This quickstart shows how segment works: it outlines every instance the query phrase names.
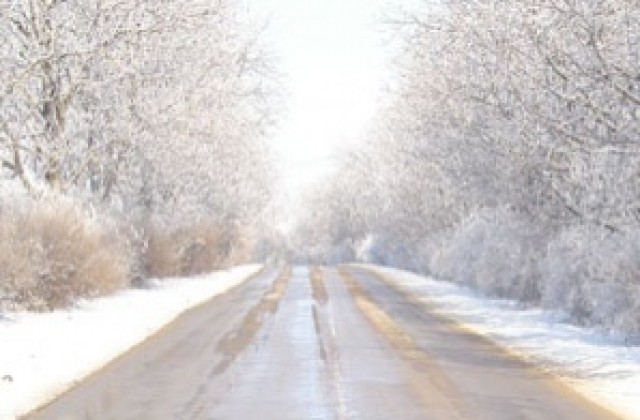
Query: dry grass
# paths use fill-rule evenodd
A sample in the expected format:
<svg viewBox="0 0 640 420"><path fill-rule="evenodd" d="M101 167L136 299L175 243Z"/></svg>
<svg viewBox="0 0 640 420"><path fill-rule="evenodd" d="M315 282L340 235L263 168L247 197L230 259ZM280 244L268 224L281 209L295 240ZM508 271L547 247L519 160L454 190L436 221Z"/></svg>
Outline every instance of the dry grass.
<svg viewBox="0 0 640 420"><path fill-rule="evenodd" d="M56 199L36 202L22 208L4 208L0 216L0 296L4 299L4 304L28 310L50 310L70 305L77 298L94 297L110 293L129 284L129 253L125 242L119 239L116 233L104 227L104 223L100 223L71 201Z"/></svg>
<svg viewBox="0 0 640 420"><path fill-rule="evenodd" d="M169 228L148 224L141 229L133 224L126 224L119 229L112 225L111 219L95 217L70 199L59 198L39 201L26 201L20 205L0 203L0 310L15 309L46 311L68 306L80 298L91 298L107 294L150 276L157 278L196 275L246 262L251 258L252 244L246 239L250 236L237 228L224 228L218 225L203 223L177 228Z"/></svg>
<svg viewBox="0 0 640 420"><path fill-rule="evenodd" d="M202 223L193 226L170 229L157 226L147 226L148 244L144 258L147 274L153 277L160 278L197 275L245 262L250 258L250 243L235 229L226 229L217 225Z"/></svg>

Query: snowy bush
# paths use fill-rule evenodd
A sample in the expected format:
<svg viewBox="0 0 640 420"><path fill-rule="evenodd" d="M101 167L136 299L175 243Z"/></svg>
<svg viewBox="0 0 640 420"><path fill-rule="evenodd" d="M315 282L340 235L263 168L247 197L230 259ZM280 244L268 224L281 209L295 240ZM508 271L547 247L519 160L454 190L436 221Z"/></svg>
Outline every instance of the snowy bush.
<svg viewBox="0 0 640 420"><path fill-rule="evenodd" d="M33 202L27 202L20 206L4 206L0 215L0 294L3 304L0 308L7 306L33 310L50 310L68 305L78 298L99 296L128 285L131 264L127 242L102 218L97 217L70 200L49 198Z"/></svg>
<svg viewBox="0 0 640 420"><path fill-rule="evenodd" d="M616 334L621 334L627 337L640 337L640 231L633 231L626 233L613 233L605 229L591 226L577 226L563 230L549 245L547 256L543 261L542 268L544 281L542 289L542 302L545 307L560 310L574 321L582 325L601 326Z"/></svg>
<svg viewBox="0 0 640 420"><path fill-rule="evenodd" d="M145 234L147 238L147 246L142 256L146 274L152 277L161 278L196 275L201 274L232 265L247 263L250 259L252 245L248 240L247 235L238 229L230 227L201 222L188 225L173 224L165 225L156 223L148 225L145 229Z"/></svg>
<svg viewBox="0 0 640 420"><path fill-rule="evenodd" d="M545 308L563 314L566 320L584 326L594 326L626 339L637 339L640 335L640 231L615 232L596 226L575 226L566 228L555 235L543 231L525 218L505 209L482 211L471 216L449 232L449 239L438 245L438 249L430 258L430 269L435 276L469 286L491 296L516 299L528 303L541 304Z"/></svg>
<svg viewBox="0 0 640 420"><path fill-rule="evenodd" d="M431 271L437 276L472 286L492 296L515 298L527 302L538 302L540 297L537 261L542 257L541 244L543 237L539 229L522 217L506 209L497 209L476 213L464 221L452 231L448 243L431 258Z"/></svg>

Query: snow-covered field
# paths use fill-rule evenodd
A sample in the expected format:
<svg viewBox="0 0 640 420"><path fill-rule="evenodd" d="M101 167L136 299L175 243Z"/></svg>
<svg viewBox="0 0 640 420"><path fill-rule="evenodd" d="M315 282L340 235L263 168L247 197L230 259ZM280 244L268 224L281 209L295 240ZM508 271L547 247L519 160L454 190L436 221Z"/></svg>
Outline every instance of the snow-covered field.
<svg viewBox="0 0 640 420"><path fill-rule="evenodd" d="M394 269L363 265L362 267L372 270L395 282L401 288L433 306L437 313L457 321L463 326L483 335L520 356L551 372L581 394L627 419L640 419L640 347L627 347L597 331L573 326L559 322L558 316L540 309L523 309L517 302L482 298L469 289Z"/></svg>
<svg viewBox="0 0 640 420"><path fill-rule="evenodd" d="M11 419L51 399L75 383L150 336L188 309L226 291L260 270L261 266L254 265L241 267L194 278L170 280L159 282L149 289L135 289L123 291L113 296L80 303L68 310L45 314L19 313L0 315L0 419Z"/></svg>

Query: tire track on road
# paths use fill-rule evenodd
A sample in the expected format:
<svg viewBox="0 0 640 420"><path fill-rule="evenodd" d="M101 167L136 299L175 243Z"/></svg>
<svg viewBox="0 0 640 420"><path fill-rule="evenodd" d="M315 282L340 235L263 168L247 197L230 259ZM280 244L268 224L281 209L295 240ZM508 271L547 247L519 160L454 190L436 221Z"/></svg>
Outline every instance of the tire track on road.
<svg viewBox="0 0 640 420"><path fill-rule="evenodd" d="M292 275L292 270L290 266L283 268L271 287L239 323L237 327L233 328L221 338L217 346L217 351L222 355L222 359L215 365L207 375L208 381L201 384L190 401L186 405L184 414L192 418L200 418L211 402L205 399L209 385L213 378L222 374L236 361L255 340L258 333L269 319L273 317L288 286Z"/></svg>
<svg viewBox="0 0 640 420"><path fill-rule="evenodd" d="M48 404L33 411L22 418L47 419L99 419L110 418L137 420L143 418L163 419L168 418L207 418L203 410L223 396L230 383L230 375L225 373L212 379L211 367L219 365L222 356L218 347L224 336L229 338L231 329L242 323L257 302L273 292L276 275L275 269L266 267L236 286L210 300L188 310L148 339L119 357ZM190 403L189 411L194 415L184 415Z"/></svg>
<svg viewBox="0 0 640 420"><path fill-rule="evenodd" d="M314 323L316 331L320 356L325 364L333 398L335 403L336 417L339 420L343 420L347 418L346 398L343 386L342 374L340 368L339 352L336 337L333 312L329 300L327 291L325 285L325 273L323 268L315 266L311 269L309 279L311 286L314 300L313 313Z"/></svg>
<svg viewBox="0 0 640 420"><path fill-rule="evenodd" d="M407 374L411 388L427 411L437 413L445 413L440 418L447 418L458 419L473 418L471 409L464 404L464 398L445 372L441 370L433 360L415 341L412 337L381 308L375 303L346 268L340 268L339 273L356 304L364 316L374 328L398 353L413 368Z"/></svg>

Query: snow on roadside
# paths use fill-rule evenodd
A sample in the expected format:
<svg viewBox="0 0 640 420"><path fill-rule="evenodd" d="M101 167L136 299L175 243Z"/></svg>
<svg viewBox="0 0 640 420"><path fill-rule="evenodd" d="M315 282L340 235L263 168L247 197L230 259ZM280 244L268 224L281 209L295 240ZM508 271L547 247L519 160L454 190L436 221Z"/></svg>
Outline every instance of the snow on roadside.
<svg viewBox="0 0 640 420"><path fill-rule="evenodd" d="M521 304L513 301L482 298L471 289L395 269L366 265L360 266L374 271L393 281L402 289L432 306L437 313L457 321L462 325L477 332L548 371L589 399L628 419L640 419L640 346L626 346L593 329L581 328L559 322L557 315L540 309L523 309Z"/></svg>
<svg viewBox="0 0 640 420"><path fill-rule="evenodd" d="M71 309L44 314L16 313L0 315L0 420L14 418L55 397L81 379L152 335L184 311L232 288L260 270L262 266L252 265L188 279L163 280L151 288L126 290L112 296L79 303Z"/></svg>

